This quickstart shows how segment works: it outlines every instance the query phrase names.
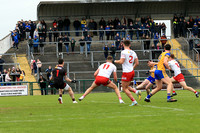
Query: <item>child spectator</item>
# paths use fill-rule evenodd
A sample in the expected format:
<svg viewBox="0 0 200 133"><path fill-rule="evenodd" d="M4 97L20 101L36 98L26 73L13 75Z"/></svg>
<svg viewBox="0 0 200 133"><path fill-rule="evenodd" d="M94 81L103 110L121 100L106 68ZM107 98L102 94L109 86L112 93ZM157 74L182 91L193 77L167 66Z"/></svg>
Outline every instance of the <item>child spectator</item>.
<svg viewBox="0 0 200 133"><path fill-rule="evenodd" d="M74 54L74 50L76 41L73 37L71 40L71 46L72 54Z"/></svg>
<svg viewBox="0 0 200 133"><path fill-rule="evenodd" d="M40 83L41 95L45 94L46 95L47 95L46 84L46 80L41 74L38 81L39 85Z"/></svg>
<svg viewBox="0 0 200 133"><path fill-rule="evenodd" d="M39 75L41 72L42 62L38 59L37 60L37 67L39 71Z"/></svg>
<svg viewBox="0 0 200 133"><path fill-rule="evenodd" d="M103 49L104 51L104 56L106 60L108 56L108 49L109 51L108 45L105 45Z"/></svg>

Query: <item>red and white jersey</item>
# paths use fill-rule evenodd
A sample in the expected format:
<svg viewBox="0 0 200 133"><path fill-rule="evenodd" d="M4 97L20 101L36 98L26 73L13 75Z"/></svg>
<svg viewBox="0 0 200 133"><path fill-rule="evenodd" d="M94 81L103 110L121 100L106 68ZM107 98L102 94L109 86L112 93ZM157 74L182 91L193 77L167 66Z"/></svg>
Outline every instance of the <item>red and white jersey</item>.
<svg viewBox="0 0 200 133"><path fill-rule="evenodd" d="M179 63L175 60L172 60L168 62L168 63L170 67L174 72L174 75L175 77L181 73L181 71Z"/></svg>
<svg viewBox="0 0 200 133"><path fill-rule="evenodd" d="M102 77L110 78L110 77L112 73L112 72L116 72L117 70L116 66L112 63L108 62L101 64L98 69L99 69L99 74L98 72L97 76L104 76Z"/></svg>
<svg viewBox="0 0 200 133"><path fill-rule="evenodd" d="M132 72L133 71L133 67L134 61L137 57L138 58L136 53L132 50L128 50L126 49L122 51L121 54L121 58L125 58L125 60L123 64L122 63L122 68L123 72Z"/></svg>

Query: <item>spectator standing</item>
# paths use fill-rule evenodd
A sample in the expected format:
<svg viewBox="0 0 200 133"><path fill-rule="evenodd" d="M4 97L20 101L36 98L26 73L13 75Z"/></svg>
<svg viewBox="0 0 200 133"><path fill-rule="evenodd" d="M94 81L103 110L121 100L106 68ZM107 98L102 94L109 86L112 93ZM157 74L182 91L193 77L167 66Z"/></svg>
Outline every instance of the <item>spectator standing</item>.
<svg viewBox="0 0 200 133"><path fill-rule="evenodd" d="M37 76L37 65L35 60L33 60L33 66L34 72L34 76Z"/></svg>
<svg viewBox="0 0 200 133"><path fill-rule="evenodd" d="M87 25L87 23L85 19L86 18L82 18L81 23L81 27L82 29L86 26L84 25Z"/></svg>
<svg viewBox="0 0 200 133"><path fill-rule="evenodd" d="M14 42L13 47L15 48L16 47L18 49L19 40L18 39L17 34L14 34Z"/></svg>
<svg viewBox="0 0 200 133"><path fill-rule="evenodd" d="M62 47L63 39L61 34L58 39L58 51L59 53L62 52Z"/></svg>
<svg viewBox="0 0 200 133"><path fill-rule="evenodd" d="M110 31L111 36L111 40L114 40L115 32L114 25L111 25L110 27L111 33Z"/></svg>
<svg viewBox="0 0 200 133"><path fill-rule="evenodd" d="M64 24L63 22L64 26L64 30L66 31L70 31L70 26L71 22L69 18L68 17L67 15L64 20ZM66 33L65 31L65 35L68 33L68 37L69 35L70 37L70 32L68 32ZM80 27L80 26L79 25L79 27Z"/></svg>
<svg viewBox="0 0 200 133"><path fill-rule="evenodd" d="M150 48L150 41L151 41L149 36L147 34L146 36L146 40L144 42L144 48L145 50L149 50Z"/></svg>
<svg viewBox="0 0 200 133"><path fill-rule="evenodd" d="M80 54L83 54L85 43L85 39L83 35L82 38L79 40L80 44Z"/></svg>
<svg viewBox="0 0 200 133"><path fill-rule="evenodd" d="M56 25L54 25L53 30L54 42L57 42L58 34L59 36L58 30Z"/></svg>
<svg viewBox="0 0 200 133"><path fill-rule="evenodd" d="M38 29L35 29L33 36L34 39L35 37L38 38L39 36Z"/></svg>
<svg viewBox="0 0 200 133"><path fill-rule="evenodd" d="M3 63L6 62L2 59L2 55L0 55L0 72L3 73Z"/></svg>
<svg viewBox="0 0 200 133"><path fill-rule="evenodd" d="M103 49L104 51L104 56L106 60L108 56L108 54L109 49L108 45L105 45Z"/></svg>
<svg viewBox="0 0 200 133"><path fill-rule="evenodd" d="M38 59L37 60L37 67L39 71L39 75L41 72L42 62Z"/></svg>
<svg viewBox="0 0 200 133"><path fill-rule="evenodd" d="M61 17L59 17L58 20L57 25L58 31L62 31L63 29L63 21Z"/></svg>
<svg viewBox="0 0 200 133"><path fill-rule="evenodd" d="M154 43L155 49L157 46L158 41L159 43L159 36L157 32L154 36Z"/></svg>
<svg viewBox="0 0 200 133"><path fill-rule="evenodd" d="M40 55L44 55L44 41L43 37L40 37L39 40L40 53Z"/></svg>
<svg viewBox="0 0 200 133"><path fill-rule="evenodd" d="M36 36L33 41L34 53L38 53L38 51L39 39L38 40Z"/></svg>
<svg viewBox="0 0 200 133"><path fill-rule="evenodd" d="M194 36L198 35L198 31L199 33L198 28L198 27L196 23L195 23L192 29L192 32Z"/></svg>
<svg viewBox="0 0 200 133"><path fill-rule="evenodd" d="M51 74L52 70L53 70L51 66L49 66L45 71L47 75L47 80L49 81Z"/></svg>
<svg viewBox="0 0 200 133"><path fill-rule="evenodd" d="M140 25L136 22L135 21L134 29L136 29L136 35L138 41L139 38L139 33Z"/></svg>
<svg viewBox="0 0 200 133"><path fill-rule="evenodd" d="M31 75L33 75L34 71L33 62L32 58L30 63L31 69Z"/></svg>
<svg viewBox="0 0 200 133"><path fill-rule="evenodd" d="M50 28L48 34L49 32L49 42L52 42L52 33L53 31L51 27Z"/></svg>
<svg viewBox="0 0 200 133"><path fill-rule="evenodd" d="M104 31L103 25L101 25L99 29L99 40L103 40L104 33L103 29Z"/></svg>
<svg viewBox="0 0 200 133"><path fill-rule="evenodd" d="M90 54L90 50L92 38L91 39L90 35L87 35L86 39L87 47L87 53Z"/></svg>
<svg viewBox="0 0 200 133"><path fill-rule="evenodd" d="M42 37L43 37L42 29L43 28L39 26L38 30L39 38Z"/></svg>
<svg viewBox="0 0 200 133"><path fill-rule="evenodd" d="M45 25L43 25L42 32L43 42L46 42L47 31Z"/></svg>
<svg viewBox="0 0 200 133"><path fill-rule="evenodd" d="M134 27L132 22L130 22L130 24L128 28L129 30L129 34L132 41L133 39L133 33Z"/></svg>
<svg viewBox="0 0 200 133"><path fill-rule="evenodd" d="M110 28L108 24L105 29L106 31L107 40L111 39L110 38Z"/></svg>
<svg viewBox="0 0 200 133"><path fill-rule="evenodd" d="M192 33L190 39L189 37L189 42L190 50L193 50L194 44L194 37Z"/></svg>
<svg viewBox="0 0 200 133"><path fill-rule="evenodd" d="M90 30L94 30L95 28L94 22L93 19L91 19L88 25L88 27ZM92 38L93 36L93 31L90 31L90 34Z"/></svg>
<svg viewBox="0 0 200 133"><path fill-rule="evenodd" d="M103 28L106 28L106 22L103 17L102 17L100 21L99 20L99 25L103 25Z"/></svg>
<svg viewBox="0 0 200 133"><path fill-rule="evenodd" d="M89 30L86 24L83 28L83 34L85 38L88 36L88 30Z"/></svg>
<svg viewBox="0 0 200 133"><path fill-rule="evenodd" d="M162 48L164 48L164 46L167 42L167 38L165 34L164 33L161 37ZM166 39L166 40L165 41L165 39Z"/></svg>
<svg viewBox="0 0 200 133"><path fill-rule="evenodd" d="M56 27L58 26L56 18L53 22L53 27L57 26Z"/></svg>
<svg viewBox="0 0 200 133"><path fill-rule="evenodd" d="M81 26L81 22L77 19L75 19L75 22L74 20L73 25L75 29L77 32L76 31L76 36L79 36L79 32L77 31L79 31Z"/></svg>
<svg viewBox="0 0 200 133"><path fill-rule="evenodd" d="M40 20L36 26L37 29L39 29L39 27L42 27L41 21Z"/></svg>
<svg viewBox="0 0 200 133"><path fill-rule="evenodd" d="M122 26L120 22L119 22L117 26L116 27L116 31L119 35L120 36L122 28Z"/></svg>
<svg viewBox="0 0 200 133"><path fill-rule="evenodd" d="M28 41L28 45L31 53L32 51L33 53L33 41L30 35Z"/></svg>
<svg viewBox="0 0 200 133"><path fill-rule="evenodd" d="M66 48L66 51L68 55L69 53L69 43L70 41L68 36L66 34L63 39L63 42Z"/></svg>
<svg viewBox="0 0 200 133"><path fill-rule="evenodd" d="M123 39L126 35L126 31L127 27L125 23L123 23L122 28L122 37Z"/></svg>
<svg viewBox="0 0 200 133"><path fill-rule="evenodd" d="M22 70L20 76L20 81L24 81L25 74L24 70Z"/></svg>
<svg viewBox="0 0 200 133"><path fill-rule="evenodd" d="M74 50L76 41L73 37L71 40L71 46L72 54L74 54Z"/></svg>
<svg viewBox="0 0 200 133"><path fill-rule="evenodd" d="M8 71L5 77L5 82L11 82L12 80L10 76L10 71ZM11 85L11 83L7 83L7 85Z"/></svg>
<svg viewBox="0 0 200 133"><path fill-rule="evenodd" d="M113 63L115 59L115 54L117 49L116 48L114 44L112 44L110 48L110 54L113 58Z"/></svg>
<svg viewBox="0 0 200 133"><path fill-rule="evenodd" d="M177 38L178 36L178 26L179 24L177 19L175 17L174 23L173 21L173 25L174 37Z"/></svg>
<svg viewBox="0 0 200 133"><path fill-rule="evenodd" d="M46 84L46 80L41 74L38 81L39 85L40 83L41 95L45 95L43 94L47 95Z"/></svg>
<svg viewBox="0 0 200 133"><path fill-rule="evenodd" d="M117 33L115 39L115 43L117 51L119 48L119 47L121 40L121 36L120 38L119 33Z"/></svg>
<svg viewBox="0 0 200 133"><path fill-rule="evenodd" d="M16 75L17 73L16 77L16 81L20 81L20 74L22 73L20 69L18 67L16 70Z"/></svg>
<svg viewBox="0 0 200 133"><path fill-rule="evenodd" d="M26 24L25 29L26 37L26 41L30 35L31 30L31 26L27 23Z"/></svg>

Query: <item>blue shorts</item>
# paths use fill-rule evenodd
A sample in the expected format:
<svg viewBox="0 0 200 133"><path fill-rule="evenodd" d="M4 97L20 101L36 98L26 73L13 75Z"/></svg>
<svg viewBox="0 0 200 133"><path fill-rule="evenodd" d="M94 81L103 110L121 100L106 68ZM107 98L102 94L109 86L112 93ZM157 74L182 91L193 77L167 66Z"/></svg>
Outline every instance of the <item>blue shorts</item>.
<svg viewBox="0 0 200 133"><path fill-rule="evenodd" d="M166 77L167 77L167 76L166 72L164 72L161 70L155 70L154 75L155 73L155 78L156 80L160 80Z"/></svg>
<svg viewBox="0 0 200 133"><path fill-rule="evenodd" d="M148 80L153 84L155 84L155 78L154 78L151 76L150 76L146 79Z"/></svg>

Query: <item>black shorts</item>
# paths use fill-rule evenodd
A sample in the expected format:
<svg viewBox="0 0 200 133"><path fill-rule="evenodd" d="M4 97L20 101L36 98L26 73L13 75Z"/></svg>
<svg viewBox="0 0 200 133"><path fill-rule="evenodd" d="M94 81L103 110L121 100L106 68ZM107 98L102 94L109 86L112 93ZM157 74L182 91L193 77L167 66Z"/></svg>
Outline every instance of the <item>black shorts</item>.
<svg viewBox="0 0 200 133"><path fill-rule="evenodd" d="M64 89L66 85L67 84L63 82L61 83L54 82L54 87L57 89Z"/></svg>

